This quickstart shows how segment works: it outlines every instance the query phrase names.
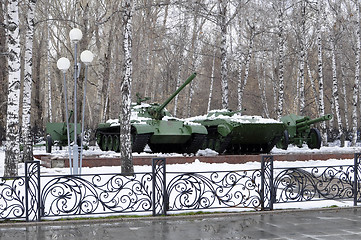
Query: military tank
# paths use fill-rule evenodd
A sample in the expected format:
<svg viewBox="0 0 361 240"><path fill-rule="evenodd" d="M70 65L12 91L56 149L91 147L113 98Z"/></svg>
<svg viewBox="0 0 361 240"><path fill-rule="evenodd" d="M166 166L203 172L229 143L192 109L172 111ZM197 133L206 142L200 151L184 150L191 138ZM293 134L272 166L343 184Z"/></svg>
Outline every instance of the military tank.
<svg viewBox="0 0 361 240"><path fill-rule="evenodd" d="M275 145L281 138L286 128L285 123L272 119L268 119L257 116L244 116L239 114L239 111L221 110L212 110L207 115L186 119L193 122L199 123L206 127L208 133L207 138L202 148L209 148L216 151L221 154L250 154L269 153Z"/></svg>
<svg viewBox="0 0 361 240"><path fill-rule="evenodd" d="M148 144L152 152L157 153L196 153L201 147L206 138L207 132L206 128L200 124L189 122L175 118L165 108L176 95L196 77L196 73L193 73L185 82L182 86L181 86L162 104L155 103L149 104L144 103L148 98L141 99L139 96L136 104L132 104L131 111L131 128L132 152L142 152L147 144ZM105 123L100 123L96 131L97 142L101 150L106 151L110 150L119 152L120 148L119 136L120 132L120 124L118 119L116 120L110 120Z"/></svg>

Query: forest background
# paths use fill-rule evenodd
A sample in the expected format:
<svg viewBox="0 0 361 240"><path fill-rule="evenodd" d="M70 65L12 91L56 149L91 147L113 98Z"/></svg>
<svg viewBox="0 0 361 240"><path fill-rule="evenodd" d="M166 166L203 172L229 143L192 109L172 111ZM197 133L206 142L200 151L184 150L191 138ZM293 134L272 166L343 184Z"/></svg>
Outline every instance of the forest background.
<svg viewBox="0 0 361 240"><path fill-rule="evenodd" d="M69 32L74 26L82 30L83 37L79 44L79 52L88 49L95 53L95 60L89 65L86 102L82 101L85 73L85 67L81 67L78 82L78 105L80 110L85 103L86 115L85 128L94 132L98 124L112 118L118 118L124 104L121 94L123 82L125 58L124 43L124 25L129 24L124 17L124 4L131 3L132 19L132 50L131 99L136 102L136 93L150 98L150 102L163 102L192 72L197 72L197 78L166 107L179 118L205 114L210 110L223 108L242 111L244 115L257 115L278 119L282 116L291 113L316 117L329 113L333 113L333 120L320 125L326 145L327 133L329 140L348 137L355 145L361 107L359 103L360 13L358 0L194 0L190 1L174 0L138 0L134 1L96 0L1 0L0 5L0 92L0 140L5 140L11 83L14 69L12 53L9 49L11 34L15 28L19 30L19 66L20 77L18 81L20 90L18 110L21 122L24 106L26 82L31 81L30 115L31 137L44 135L46 122L65 122L65 117L62 72L57 69L56 63L59 58L65 56L74 62L74 47L69 38ZM73 68L67 72L69 105L73 105ZM19 24L15 26L10 21L15 4L19 12ZM25 56L31 47L30 58ZM25 69L30 65L31 71Z"/></svg>

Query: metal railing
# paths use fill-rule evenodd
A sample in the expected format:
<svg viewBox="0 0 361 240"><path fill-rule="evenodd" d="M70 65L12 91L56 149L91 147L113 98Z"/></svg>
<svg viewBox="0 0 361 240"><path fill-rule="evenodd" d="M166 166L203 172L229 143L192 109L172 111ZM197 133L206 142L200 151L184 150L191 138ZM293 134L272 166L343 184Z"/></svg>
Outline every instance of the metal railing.
<svg viewBox="0 0 361 240"><path fill-rule="evenodd" d="M13 178L0 178L0 219L22 219L26 221L39 221L45 218L57 218L66 216L122 214L140 214L165 215L169 212L196 211L228 208L229 209L249 208L257 210L273 210L275 204L297 202L348 199L353 200L355 207L360 199L360 154L355 154L353 165L274 168L273 163L273 156L261 156L261 169L230 171L192 172L166 172L166 159L162 158L153 159L152 172L138 173L128 176L117 174L85 174L80 176L68 175L40 175L40 163L36 161L25 163L25 175Z"/></svg>

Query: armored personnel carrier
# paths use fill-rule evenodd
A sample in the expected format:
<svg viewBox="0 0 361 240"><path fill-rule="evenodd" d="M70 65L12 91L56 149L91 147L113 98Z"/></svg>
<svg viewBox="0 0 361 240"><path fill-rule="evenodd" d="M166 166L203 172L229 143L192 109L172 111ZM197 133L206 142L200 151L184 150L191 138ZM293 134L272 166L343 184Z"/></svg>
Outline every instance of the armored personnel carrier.
<svg viewBox="0 0 361 240"><path fill-rule="evenodd" d="M196 153L201 147L206 138L207 132L206 128L200 124L189 122L172 117L170 113L165 108L176 95L196 77L196 72L187 79L185 83L181 86L161 105L156 103L148 104L143 103L148 98L142 99L138 98L137 103L132 105L131 111L131 126L132 152L142 152L147 144L154 153ZM99 123L96 133L97 142L101 150L105 151L110 150L119 152L120 144L119 140L120 128L119 120L111 120L104 123Z"/></svg>
<svg viewBox="0 0 361 240"><path fill-rule="evenodd" d="M286 128L285 123L272 119L268 119L257 116L242 116L237 112L226 110L215 110L210 112L205 116L189 118L188 120L197 123L199 123L206 127L208 134L202 149L209 148L216 151L221 154L250 154L269 153L275 145L281 138Z"/></svg>

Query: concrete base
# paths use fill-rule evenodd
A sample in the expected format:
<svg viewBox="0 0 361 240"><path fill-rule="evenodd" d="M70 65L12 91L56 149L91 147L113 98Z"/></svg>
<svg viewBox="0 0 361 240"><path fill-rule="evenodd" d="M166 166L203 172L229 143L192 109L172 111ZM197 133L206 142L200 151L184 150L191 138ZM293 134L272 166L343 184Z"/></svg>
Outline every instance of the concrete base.
<svg viewBox="0 0 361 240"><path fill-rule="evenodd" d="M167 164L176 164L193 163L197 158L200 162L211 163L225 163L236 164L250 162L261 162L261 155L219 155L217 156L196 156L174 157L166 157ZM295 154L273 155L275 161L295 161L318 160L341 159L354 159L354 153L308 153L306 154ZM105 158L97 156L87 156L83 158L83 167L117 166L121 165L121 158ZM41 160L41 165L45 167L52 168L60 168L69 167L69 159L67 158L48 155L39 155L34 157ZM133 157L133 165L151 165L153 157Z"/></svg>

